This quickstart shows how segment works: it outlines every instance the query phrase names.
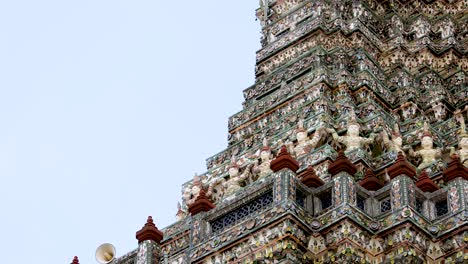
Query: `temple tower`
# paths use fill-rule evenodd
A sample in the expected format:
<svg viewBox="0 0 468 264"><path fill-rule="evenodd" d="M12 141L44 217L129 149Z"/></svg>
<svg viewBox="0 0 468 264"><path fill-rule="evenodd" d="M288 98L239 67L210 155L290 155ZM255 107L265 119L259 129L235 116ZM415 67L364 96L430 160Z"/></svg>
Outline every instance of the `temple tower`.
<svg viewBox="0 0 468 264"><path fill-rule="evenodd" d="M243 109L229 118L228 147L207 159L207 170L182 186L182 201L174 224L161 230L163 234L154 239L139 239L140 248L118 259L115 263L466 263L468 259L468 137L465 126L468 110L467 1L459 0L261 0L256 15L262 26L261 49L256 53L255 83L243 91L244 96ZM152 252L145 251L145 242L153 248Z"/></svg>

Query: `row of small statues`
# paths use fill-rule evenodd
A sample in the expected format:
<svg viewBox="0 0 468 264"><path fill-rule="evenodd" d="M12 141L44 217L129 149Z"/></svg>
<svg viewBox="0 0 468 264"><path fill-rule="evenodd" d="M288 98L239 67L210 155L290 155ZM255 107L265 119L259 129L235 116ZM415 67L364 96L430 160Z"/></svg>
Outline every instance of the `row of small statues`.
<svg viewBox="0 0 468 264"><path fill-rule="evenodd" d="M246 162L247 164L241 174L240 172L242 164L238 163L235 157L231 157L231 163L228 169L228 176L224 178L218 178L213 182L210 183L206 195L215 199L215 200L219 200L221 196L226 197L232 195L240 189L243 182L252 182L263 179L272 172L270 167L270 163L273 157L271 150L264 142L264 145L260 152L260 162L257 158L254 162ZM193 185L187 187L184 191L183 197L186 204L189 205L193 203L197 197L199 192L201 189L203 184L201 178L195 174Z"/></svg>
<svg viewBox="0 0 468 264"><path fill-rule="evenodd" d="M228 176L219 178L207 184L209 186L207 190L206 195L216 202L222 198L228 198L242 188L242 184L246 184L263 179L271 173L270 164L273 156L268 144L265 138L259 154L260 158L253 161L247 161L240 165L234 157L231 158L231 163L228 168ZM360 136L360 126L356 119L353 110L347 124L347 135L339 136L335 129L323 127L318 129L310 139L307 132L304 128L303 121L300 119L296 133L297 144L290 142L286 144L290 153L297 158L305 155L315 149L322 138L331 134L333 140L346 146L345 152L349 152L358 149L363 149L368 145L373 143L377 134L371 133L368 138ZM428 128L427 122L425 123L421 141L421 148L415 151L411 146L403 147L403 140L399 130L398 125L395 125L390 138L385 131L380 132L384 144L389 150L396 153L401 152L405 155L405 149L411 157L420 157L422 160L417 169L423 169L434 163L437 159L441 157L442 149L433 147L433 138ZM452 148L450 152L458 154L463 164L468 167L468 135L465 130L464 119L460 121L462 130L460 134L459 149L456 150ZM193 185L187 187L184 191L183 198L187 206L193 203L197 197L203 185L199 176L195 176ZM245 168L240 172L241 166Z"/></svg>
<svg viewBox="0 0 468 264"><path fill-rule="evenodd" d="M307 132L303 127L302 121L299 122L299 127L296 133L297 142L295 146L291 143L289 145L289 151L294 154L296 158L306 154L316 147L321 138L327 133L331 134L334 140L342 144L346 147L346 152L350 152L357 149L363 149L368 145L373 143L377 134L371 133L368 138L360 136L360 126L351 110L351 117L347 125L347 134L343 136L339 136L335 129L322 127L318 129L311 139L308 138ZM441 157L442 149L434 147L432 134L430 132L427 123L424 123L423 133L421 139L421 148L415 151L411 146L403 147L403 138L396 122L390 138L384 129L380 134L384 144L388 150L396 153L401 152L405 155L406 150L411 157L420 157L422 160L417 169L422 169L427 167L432 164L435 160ZM451 154L457 153L464 165L468 167L468 134L466 133L464 121L465 120L461 119L461 129L458 151L451 147Z"/></svg>

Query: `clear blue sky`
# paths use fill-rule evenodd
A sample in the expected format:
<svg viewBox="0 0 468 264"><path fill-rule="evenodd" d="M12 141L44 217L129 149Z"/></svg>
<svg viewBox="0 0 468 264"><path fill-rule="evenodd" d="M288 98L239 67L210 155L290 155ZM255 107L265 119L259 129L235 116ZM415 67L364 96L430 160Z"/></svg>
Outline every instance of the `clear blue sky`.
<svg viewBox="0 0 468 264"><path fill-rule="evenodd" d="M94 251L103 241L115 244L119 256L137 247L135 232L142 227L148 215L152 215L158 227L162 228L174 222L177 202L181 197L181 184L192 178L195 172L205 172L205 159L225 148L227 144L227 118L241 109L242 90L254 83L255 52L259 49L259 26L253 15L259 1L235 1L83 0L79 1L47 0L0 1L0 188L0 248L2 263L33 263L47 264L70 263L74 255L78 255L82 264L95 263Z"/></svg>

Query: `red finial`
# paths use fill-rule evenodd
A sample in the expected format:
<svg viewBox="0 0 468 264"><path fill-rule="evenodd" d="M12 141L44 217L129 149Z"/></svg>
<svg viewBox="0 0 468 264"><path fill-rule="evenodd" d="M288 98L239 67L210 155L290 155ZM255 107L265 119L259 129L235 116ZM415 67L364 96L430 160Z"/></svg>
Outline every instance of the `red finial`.
<svg viewBox="0 0 468 264"><path fill-rule="evenodd" d="M298 163L288 152L286 146L282 145L280 152L277 157L273 160L272 160L270 164L270 168L275 172L276 172L284 168L288 168L294 172L296 172L299 168L300 167Z"/></svg>
<svg viewBox="0 0 468 264"><path fill-rule="evenodd" d="M452 159L448 166L443 172L444 180L445 182L449 182L456 178L460 177L466 180L468 180L468 168L466 167L460 162L459 157L455 154L454 153L451 157Z"/></svg>
<svg viewBox="0 0 468 264"><path fill-rule="evenodd" d="M384 185L375 175L372 169L368 168L366 171L366 173L364 179L361 180L360 185L364 188L368 190L375 191L379 189Z"/></svg>
<svg viewBox="0 0 468 264"><path fill-rule="evenodd" d="M156 242L159 244L163 238L163 234L155 225L151 216L150 217L149 215L146 223L143 227L143 228L136 232L136 237L139 243L140 243L147 240L151 240Z"/></svg>
<svg viewBox="0 0 468 264"><path fill-rule="evenodd" d="M414 167L408 162L402 152L400 151L394 164L388 168L388 174L390 178L391 179L392 179L400 175L404 174L408 176L413 179L414 179L416 175L416 171Z"/></svg>
<svg viewBox="0 0 468 264"><path fill-rule="evenodd" d="M353 175L357 172L357 168L354 165L345 155L343 150L340 150L337 159L328 166L328 170L332 176L333 176L341 172L345 172L351 175Z"/></svg>
<svg viewBox="0 0 468 264"><path fill-rule="evenodd" d="M214 208L215 208L215 206L206 195L205 191L202 187L194 203L191 204L188 209L191 215L195 215L201 212L206 212Z"/></svg>
<svg viewBox="0 0 468 264"><path fill-rule="evenodd" d="M416 186L422 190L424 192L432 192L438 190L439 188L428 176L426 171L424 169L419 176L419 177L416 183Z"/></svg>
<svg viewBox="0 0 468 264"><path fill-rule="evenodd" d="M313 167L309 165L305 172L302 176L301 182L305 185L309 187L313 187L316 188L321 186L325 183L316 175L316 173Z"/></svg>
<svg viewBox="0 0 468 264"><path fill-rule="evenodd" d="M79 261L77 256L74 256L73 260L71 264L79 264Z"/></svg>

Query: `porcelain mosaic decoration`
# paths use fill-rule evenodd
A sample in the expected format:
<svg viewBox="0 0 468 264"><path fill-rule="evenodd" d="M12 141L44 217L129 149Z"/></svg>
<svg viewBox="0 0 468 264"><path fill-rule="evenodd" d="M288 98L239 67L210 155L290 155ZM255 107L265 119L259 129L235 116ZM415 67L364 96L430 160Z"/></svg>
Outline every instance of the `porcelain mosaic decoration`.
<svg viewBox="0 0 468 264"><path fill-rule="evenodd" d="M207 159L207 170L182 186L181 202L178 206L177 222L159 231L150 220L137 234L139 248L117 259L113 263L326 263L468 263L468 137L466 126L468 111L468 31L467 0L261 0L256 15L262 27L261 40L262 47L257 53L255 84L244 90L243 109L229 118L228 147Z"/></svg>

